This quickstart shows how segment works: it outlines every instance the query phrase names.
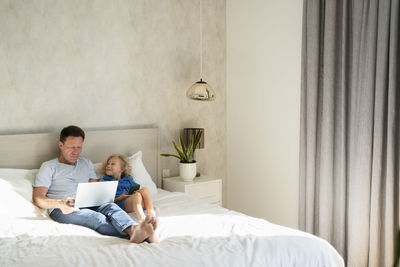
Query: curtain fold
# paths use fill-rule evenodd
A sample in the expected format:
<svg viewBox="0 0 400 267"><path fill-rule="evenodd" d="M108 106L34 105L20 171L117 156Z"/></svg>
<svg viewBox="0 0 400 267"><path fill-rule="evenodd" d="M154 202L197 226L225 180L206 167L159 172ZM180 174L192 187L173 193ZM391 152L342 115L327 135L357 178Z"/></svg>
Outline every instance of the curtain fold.
<svg viewBox="0 0 400 267"><path fill-rule="evenodd" d="M301 120L300 165L300 185L299 224L301 229L319 236L329 241L345 259L348 266L391 266L393 259L395 234L399 226L400 105L400 78L399 0L340 0L334 1L312 0L304 0L303 17Z"/></svg>

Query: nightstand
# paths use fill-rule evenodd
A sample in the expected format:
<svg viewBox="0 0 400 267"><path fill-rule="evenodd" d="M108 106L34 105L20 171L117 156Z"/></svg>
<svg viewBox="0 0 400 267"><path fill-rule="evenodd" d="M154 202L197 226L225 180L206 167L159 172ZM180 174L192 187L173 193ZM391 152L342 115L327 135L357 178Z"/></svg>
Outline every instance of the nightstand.
<svg viewBox="0 0 400 267"><path fill-rule="evenodd" d="M215 177L207 176L203 176L197 177L192 181L189 182L183 181L181 177L177 176L178 177L163 178L163 189L168 191L172 191L183 192L197 198L213 204L222 205L222 180Z"/></svg>

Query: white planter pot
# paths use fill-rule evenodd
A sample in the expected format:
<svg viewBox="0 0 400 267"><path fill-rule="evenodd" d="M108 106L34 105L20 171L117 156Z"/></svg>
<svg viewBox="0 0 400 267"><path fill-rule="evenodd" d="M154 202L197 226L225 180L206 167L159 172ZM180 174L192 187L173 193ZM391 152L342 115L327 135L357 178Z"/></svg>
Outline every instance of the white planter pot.
<svg viewBox="0 0 400 267"><path fill-rule="evenodd" d="M190 163L181 163L180 161L179 165L180 169L180 177L185 181L191 181L195 178L196 174L196 162Z"/></svg>

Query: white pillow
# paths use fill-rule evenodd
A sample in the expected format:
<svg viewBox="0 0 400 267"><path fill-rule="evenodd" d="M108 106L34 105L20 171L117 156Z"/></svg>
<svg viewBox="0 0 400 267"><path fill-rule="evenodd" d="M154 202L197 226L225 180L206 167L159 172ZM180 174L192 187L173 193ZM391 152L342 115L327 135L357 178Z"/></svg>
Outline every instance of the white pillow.
<svg viewBox="0 0 400 267"><path fill-rule="evenodd" d="M95 163L93 164L94 168L97 178L99 178L101 180L103 177L103 173L102 175L101 170L103 163Z"/></svg>
<svg viewBox="0 0 400 267"><path fill-rule="evenodd" d="M32 186L38 170L36 169L31 170L25 169L12 169L0 168L0 212L1 216L23 218L30 218L34 217L41 218L47 217L46 211L35 206L32 202Z"/></svg>
<svg viewBox="0 0 400 267"><path fill-rule="evenodd" d="M128 160L132 168L132 171L135 182L136 182L142 186L140 187L147 187L152 197L156 195L157 193L157 188L150 175L145 168L143 164L142 157L142 153L143 152L139 151L138 152L128 157Z"/></svg>

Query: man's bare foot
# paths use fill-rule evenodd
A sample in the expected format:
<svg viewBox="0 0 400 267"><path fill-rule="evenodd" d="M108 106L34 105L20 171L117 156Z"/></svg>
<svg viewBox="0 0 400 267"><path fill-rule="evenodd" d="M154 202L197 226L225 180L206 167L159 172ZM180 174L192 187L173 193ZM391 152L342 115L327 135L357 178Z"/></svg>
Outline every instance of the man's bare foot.
<svg viewBox="0 0 400 267"><path fill-rule="evenodd" d="M152 224L150 223L150 219L152 219L148 216L146 216L145 220L139 224L135 226L133 226L132 231L130 238L130 241L137 244L141 243L145 240L155 234L154 233L154 232Z"/></svg>

